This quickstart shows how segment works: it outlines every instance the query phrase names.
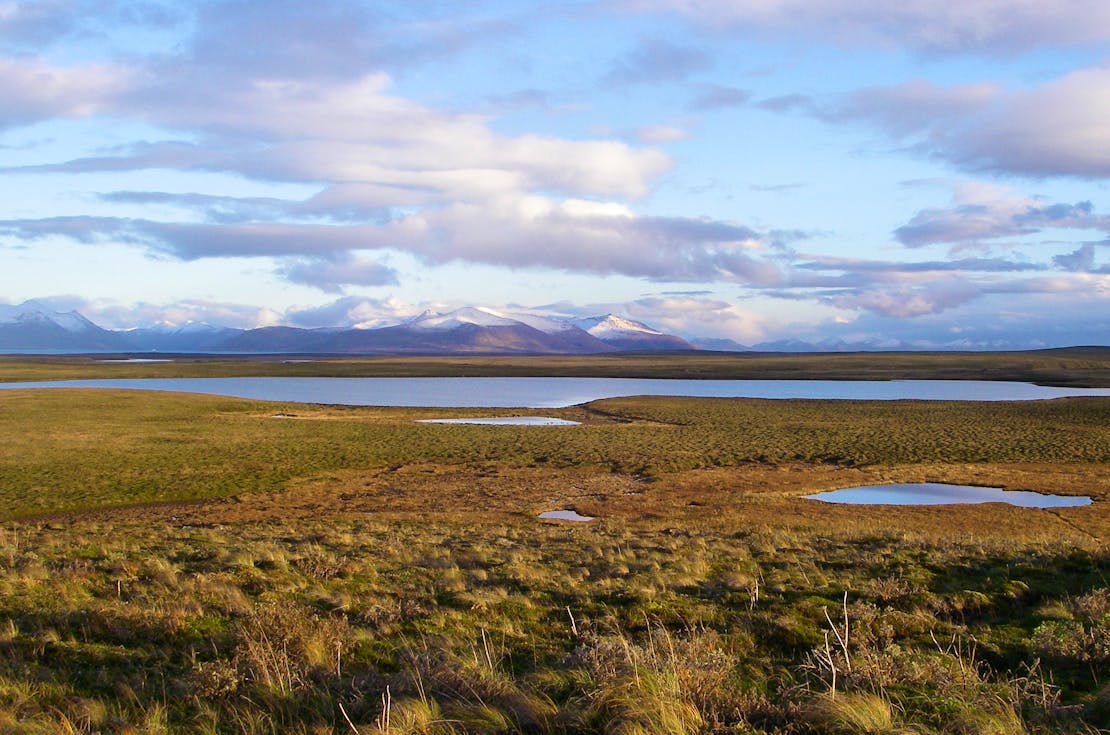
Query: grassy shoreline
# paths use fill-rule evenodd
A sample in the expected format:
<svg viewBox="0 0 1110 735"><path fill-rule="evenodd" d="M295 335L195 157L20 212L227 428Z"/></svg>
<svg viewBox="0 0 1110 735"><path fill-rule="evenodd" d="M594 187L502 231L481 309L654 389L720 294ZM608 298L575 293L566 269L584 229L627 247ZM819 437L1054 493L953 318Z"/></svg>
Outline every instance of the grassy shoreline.
<svg viewBox="0 0 1110 735"><path fill-rule="evenodd" d="M191 355L157 355L173 362L157 363L109 363L104 360L125 355L34 356L0 355L0 382L93 378L264 377L268 376L307 377L527 377L634 377L645 378L885 380L908 379L993 380L1025 382L1072 387L1110 387L1110 347L1079 347L1021 352L930 352L783 354L759 353L650 353L585 356L360 357L286 355L246 357Z"/></svg>

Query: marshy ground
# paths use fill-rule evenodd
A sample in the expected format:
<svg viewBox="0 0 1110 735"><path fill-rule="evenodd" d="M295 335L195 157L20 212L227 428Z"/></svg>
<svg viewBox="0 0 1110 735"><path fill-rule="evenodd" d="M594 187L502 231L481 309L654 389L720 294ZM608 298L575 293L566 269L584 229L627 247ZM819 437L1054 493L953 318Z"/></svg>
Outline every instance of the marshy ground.
<svg viewBox="0 0 1110 735"><path fill-rule="evenodd" d="M272 404L224 398L116 391L9 391L1 394L0 529L0 731L14 733L884 733L1110 733L1110 398L998 404L621 398L542 414L583 422L573 427L426 425L413 420L453 412ZM802 495L855 484L938 481L1091 496L1091 506L1042 510L1006 506L850 507L805 500ZM589 523L543 521L537 514L568 507L597 519Z"/></svg>

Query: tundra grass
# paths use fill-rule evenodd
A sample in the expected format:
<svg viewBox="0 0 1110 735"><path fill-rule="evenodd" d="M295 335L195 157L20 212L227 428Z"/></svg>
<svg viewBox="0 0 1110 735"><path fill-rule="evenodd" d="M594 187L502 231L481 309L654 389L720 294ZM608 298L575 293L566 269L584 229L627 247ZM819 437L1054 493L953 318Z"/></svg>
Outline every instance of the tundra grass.
<svg viewBox="0 0 1110 735"><path fill-rule="evenodd" d="M0 467L0 517L11 518L53 512L152 502L192 500L280 490L291 482L339 472L366 472L423 462L473 467L581 469L649 479L680 471L751 464L798 463L847 467L933 463L1022 463L1103 465L1110 461L1110 400L1096 398L993 403L806 401L653 398L615 399L545 413L583 421L575 427L501 427L416 424L417 417L493 413L486 411L350 408L276 404L234 399L146 392L66 389L0 392L0 436L5 437Z"/></svg>
<svg viewBox="0 0 1110 735"><path fill-rule="evenodd" d="M572 356L374 357L308 356L293 361L287 356L230 357L222 356L168 355L169 363L110 363L110 355L74 356L0 356L0 382L92 378L157 378L265 376L308 377L502 377L506 376L725 379L806 379L863 380L927 379L1016 381L1079 387L1110 387L1110 347L1081 347L1019 352L921 352L792 354L691 352Z"/></svg>
<svg viewBox="0 0 1110 735"><path fill-rule="evenodd" d="M1100 733L1110 704L1105 673L1110 665L1110 559L1103 548L1070 539L1038 544L961 542L908 533L855 534L836 528L815 532L609 522L585 526L546 524L534 519L508 524L425 518L418 522L361 518L205 526L80 523L11 525L0 538L0 722L5 732L298 733L460 732L645 733Z"/></svg>
<svg viewBox="0 0 1110 735"><path fill-rule="evenodd" d="M7 520L0 528L0 733L153 733L157 734L490 733L1008 733L1110 733L1110 511L1110 398L1019 403L848 402L633 398L544 412L584 422L575 428L418 425L415 418L495 412L331 407L130 391L23 391L0 392L0 499ZM998 505L924 508L834 506L803 499L810 492L856 484L926 479L1091 495L1091 506L1042 511ZM563 507L597 517L589 524L542 522L536 513Z"/></svg>

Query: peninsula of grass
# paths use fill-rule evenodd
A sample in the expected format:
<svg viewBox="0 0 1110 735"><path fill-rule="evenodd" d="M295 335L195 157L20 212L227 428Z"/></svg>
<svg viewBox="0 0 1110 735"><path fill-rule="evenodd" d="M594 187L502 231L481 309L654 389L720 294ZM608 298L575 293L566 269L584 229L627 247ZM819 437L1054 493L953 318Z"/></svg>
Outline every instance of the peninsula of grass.
<svg viewBox="0 0 1110 735"><path fill-rule="evenodd" d="M0 391L0 732L18 734L278 735L462 733L751 734L1094 735L1110 731L1110 398L988 403L626 398L537 413L583 422L571 427L427 425L416 418L505 414L505 410L395 409L281 404L197 395L72 389ZM856 484L938 481L1090 496L1090 506L1045 510L1007 506L851 507L805 500L807 494ZM545 522L538 513L570 508L597 519L589 523Z"/></svg>
<svg viewBox="0 0 1110 735"><path fill-rule="evenodd" d="M166 362L120 362L115 360L152 355L0 356L0 382L94 378L285 377L623 377L627 378L889 380L925 379L1014 381L1071 387L1110 387L1110 347L1078 347L1014 352L941 352L821 353L803 354L692 352L569 356L505 356L367 357L307 355L246 357L201 355L155 355Z"/></svg>

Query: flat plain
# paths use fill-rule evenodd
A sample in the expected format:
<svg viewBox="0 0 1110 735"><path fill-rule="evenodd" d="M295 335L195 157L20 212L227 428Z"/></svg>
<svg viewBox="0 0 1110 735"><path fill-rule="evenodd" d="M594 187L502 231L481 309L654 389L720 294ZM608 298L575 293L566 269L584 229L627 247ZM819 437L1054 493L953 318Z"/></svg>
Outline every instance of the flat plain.
<svg viewBox="0 0 1110 735"><path fill-rule="evenodd" d="M129 391L16 389L0 395L0 731L16 733L495 733L1100 733L1110 721L1110 398L991 403L629 398L519 415L549 415L581 422L571 427L428 425L415 419L507 412L322 406ZM1069 385L1108 385L1110 350L1092 349L992 355L700 356L363 360L343 358L313 363L189 358L170 363L101 363L92 358L0 359L0 380L227 375L607 375L643 377L1006 378ZM810 493L858 484L937 481L1090 496L1090 506L1045 510L1006 506L850 507L803 499ZM538 513L563 508L596 518L590 523L542 521Z"/></svg>

